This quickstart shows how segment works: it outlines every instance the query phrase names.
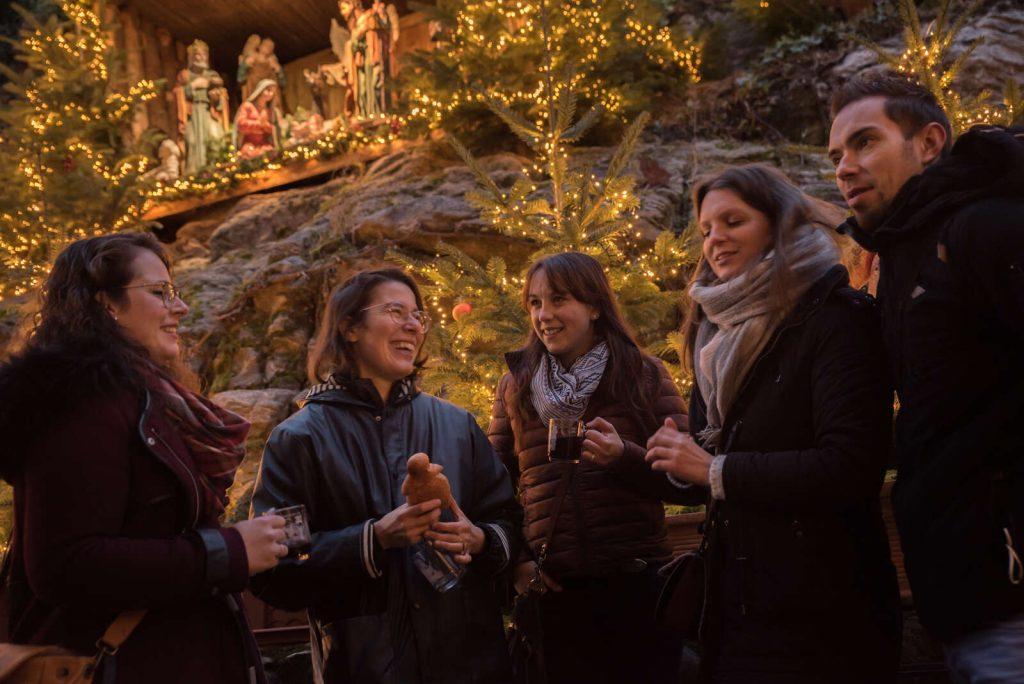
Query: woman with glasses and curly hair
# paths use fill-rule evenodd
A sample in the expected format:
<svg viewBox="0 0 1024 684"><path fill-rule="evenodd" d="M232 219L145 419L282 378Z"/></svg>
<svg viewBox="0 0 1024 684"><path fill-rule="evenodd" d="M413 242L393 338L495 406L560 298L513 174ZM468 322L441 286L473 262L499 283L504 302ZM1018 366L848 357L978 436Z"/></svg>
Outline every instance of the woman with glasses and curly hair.
<svg viewBox="0 0 1024 684"><path fill-rule="evenodd" d="M510 678L500 608L493 582L516 555L520 516L507 473L471 414L417 389L416 378L425 361L424 342L430 323L415 281L398 269L360 272L332 291L307 368L315 385L306 395L302 409L276 428L268 440L253 498L252 512L255 517L268 510L302 504L306 508L312 540L307 560L288 559L259 580L258 596L274 605L293 610L308 609L312 630L313 663L319 682L505 682ZM441 499L408 504L402 490L410 456L421 452L442 468L451 488L453 521L441 522ZM436 591L416 566L414 546L425 539L465 568L456 591Z"/></svg>
<svg viewBox="0 0 1024 684"><path fill-rule="evenodd" d="M180 359L178 324L188 310L171 281L168 259L159 243L149 234L116 234L77 241L60 253L42 290L40 314L23 347L0 371L0 474L14 486L14 530L5 570L11 640L21 644L56 644L85 655L96 654L98 640L112 623L136 625L118 651L102 657L97 682L263 682L261 660L238 598L252 574L273 567L288 550L282 543L284 520L278 516L221 527L226 492L243 457L249 423L194 393Z"/></svg>

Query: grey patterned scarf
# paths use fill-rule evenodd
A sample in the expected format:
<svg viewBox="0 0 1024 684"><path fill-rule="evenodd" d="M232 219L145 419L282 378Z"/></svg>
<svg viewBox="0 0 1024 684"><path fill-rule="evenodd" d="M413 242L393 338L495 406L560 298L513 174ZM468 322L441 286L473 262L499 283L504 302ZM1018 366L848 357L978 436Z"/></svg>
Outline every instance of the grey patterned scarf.
<svg viewBox="0 0 1024 684"><path fill-rule="evenodd" d="M602 341L577 359L568 370L565 370L557 359L549 353L545 352L531 382L531 402L545 426L552 419L579 419L585 411L590 398L596 389L602 377L608 358L608 346Z"/></svg>
<svg viewBox="0 0 1024 684"><path fill-rule="evenodd" d="M699 326L694 351L695 379L706 404L708 425L700 434L708 448L720 447L722 424L747 374L776 329L790 311L777 311L770 302L769 287L772 272L774 250L747 271L725 282L718 281L709 269L691 287L689 296L701 306L704 317ZM796 302L808 288L839 261L839 248L824 231L807 225L798 230L787 250L788 262L795 276L789 302Z"/></svg>

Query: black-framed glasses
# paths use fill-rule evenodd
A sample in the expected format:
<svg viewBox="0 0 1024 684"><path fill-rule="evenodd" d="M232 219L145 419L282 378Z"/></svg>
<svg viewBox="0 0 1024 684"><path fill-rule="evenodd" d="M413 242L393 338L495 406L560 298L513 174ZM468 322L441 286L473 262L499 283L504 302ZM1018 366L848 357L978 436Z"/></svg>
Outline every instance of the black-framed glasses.
<svg viewBox="0 0 1024 684"><path fill-rule="evenodd" d="M387 313L396 324L403 325L410 319L421 327L422 332L426 333L430 326L430 316L425 310L417 310L409 311L406 307L399 303L395 302L385 302L387 303L378 304L363 308L361 311L381 308Z"/></svg>
<svg viewBox="0 0 1024 684"><path fill-rule="evenodd" d="M160 296L165 307L170 309L175 300L181 299L181 291L173 284L166 281L128 286L116 288L121 290L143 288L151 288L156 296L156 288L160 289Z"/></svg>

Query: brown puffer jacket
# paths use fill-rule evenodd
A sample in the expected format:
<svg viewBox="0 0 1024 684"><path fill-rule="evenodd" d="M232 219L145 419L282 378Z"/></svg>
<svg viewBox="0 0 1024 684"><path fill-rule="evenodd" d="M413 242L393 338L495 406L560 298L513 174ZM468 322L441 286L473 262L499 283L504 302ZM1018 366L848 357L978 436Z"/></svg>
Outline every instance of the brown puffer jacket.
<svg viewBox="0 0 1024 684"><path fill-rule="evenodd" d="M638 558L654 566L670 560L662 501L681 501L680 493L663 473L652 471L644 460L647 439L670 416L682 430L688 426L687 409L663 363L648 356L643 381L655 399L652 408L656 423L641 426L631 417L625 403L609 396L605 375L588 404L583 421L601 417L613 424L625 444L623 456L612 468L601 468L585 461L573 466L547 461L547 429L533 410L521 417L514 401L516 386L513 373L524 360L521 351L505 354L511 372L504 376L497 391L488 432L489 439L513 478L524 510L524 535L529 548L523 552L535 556L547 535L560 479L566 467L576 467L551 540L544 571L559 579L599 576L628 570Z"/></svg>

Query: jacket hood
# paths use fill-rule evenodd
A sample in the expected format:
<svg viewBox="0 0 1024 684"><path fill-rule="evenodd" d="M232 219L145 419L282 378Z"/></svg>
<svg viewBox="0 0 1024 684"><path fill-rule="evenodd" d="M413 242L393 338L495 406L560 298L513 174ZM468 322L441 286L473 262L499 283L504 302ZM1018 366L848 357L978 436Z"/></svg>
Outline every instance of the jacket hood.
<svg viewBox="0 0 1024 684"><path fill-rule="evenodd" d="M976 126L958 138L949 155L909 180L897 194L886 216L878 227L870 233L862 229L852 217L839 226L839 231L848 233L867 250L878 251L926 227L935 225L961 208L986 197L1024 196L1024 127Z"/></svg>
<svg viewBox="0 0 1024 684"><path fill-rule="evenodd" d="M103 344L98 342L79 345L72 349L68 347L30 348L0 365L0 477L9 481L17 474L26 450L37 435L43 434L88 400L118 397L140 386L140 380L125 362L114 354Z"/></svg>

